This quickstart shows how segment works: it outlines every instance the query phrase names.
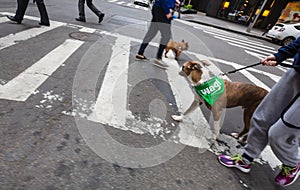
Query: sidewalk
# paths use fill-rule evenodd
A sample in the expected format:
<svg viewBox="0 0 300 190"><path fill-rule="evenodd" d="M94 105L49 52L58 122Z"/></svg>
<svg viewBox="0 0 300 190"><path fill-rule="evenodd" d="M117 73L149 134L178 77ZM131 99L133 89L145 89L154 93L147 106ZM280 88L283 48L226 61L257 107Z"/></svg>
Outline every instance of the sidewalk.
<svg viewBox="0 0 300 190"><path fill-rule="evenodd" d="M254 28L249 32L246 31L248 27L248 26L232 22L216 18L203 15L199 14L181 14L181 19L184 20L191 22L197 23L213 27L220 29L245 35L261 39L268 40L268 38L262 35L264 31L265 30Z"/></svg>

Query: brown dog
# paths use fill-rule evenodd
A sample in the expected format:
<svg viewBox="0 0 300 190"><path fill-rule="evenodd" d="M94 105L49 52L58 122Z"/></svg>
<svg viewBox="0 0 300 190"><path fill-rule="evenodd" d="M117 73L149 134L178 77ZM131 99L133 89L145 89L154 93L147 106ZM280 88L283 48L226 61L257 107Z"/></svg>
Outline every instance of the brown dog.
<svg viewBox="0 0 300 190"><path fill-rule="evenodd" d="M167 45L165 49L165 56L167 59L167 52L168 54L169 50L172 50L175 55L175 56L176 61L184 50L188 50L189 46L188 47L188 43L183 40L181 42L177 42L172 40L170 40Z"/></svg>
<svg viewBox="0 0 300 190"><path fill-rule="evenodd" d="M201 96L196 93L194 100L190 107L180 116L174 115L173 114L172 118L177 121L181 121L183 117L190 113L203 103L212 111L214 122L213 130L215 139L218 137L220 129L220 121L223 108L230 108L240 106L242 106L244 113L243 112L244 129L240 133L236 135L236 138L239 138L243 136L249 131L251 118L255 110L260 103L269 91L255 85L241 82L231 82L225 79L222 79L224 83L224 91L212 106L205 101ZM202 84L212 78L212 72L207 68L210 64L204 61L186 61L183 65L179 74L187 79L191 86L196 86ZM242 139L243 142L247 139Z"/></svg>

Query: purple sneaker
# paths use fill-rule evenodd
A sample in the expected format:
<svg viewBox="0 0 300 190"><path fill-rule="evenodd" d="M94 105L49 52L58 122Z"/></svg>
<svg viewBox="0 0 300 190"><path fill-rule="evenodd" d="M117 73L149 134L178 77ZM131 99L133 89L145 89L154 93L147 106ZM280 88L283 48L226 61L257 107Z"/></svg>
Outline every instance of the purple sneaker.
<svg viewBox="0 0 300 190"><path fill-rule="evenodd" d="M225 155L219 155L218 158L219 162L223 165L227 167L234 167L245 173L249 173L250 171L251 163L249 164L245 163L241 155L236 155L233 157L232 157Z"/></svg>
<svg viewBox="0 0 300 190"><path fill-rule="evenodd" d="M298 163L298 166L293 168L286 166L282 165L282 171L277 175L275 179L276 183L282 186L287 186L292 184L296 181L299 176L300 172L300 163Z"/></svg>

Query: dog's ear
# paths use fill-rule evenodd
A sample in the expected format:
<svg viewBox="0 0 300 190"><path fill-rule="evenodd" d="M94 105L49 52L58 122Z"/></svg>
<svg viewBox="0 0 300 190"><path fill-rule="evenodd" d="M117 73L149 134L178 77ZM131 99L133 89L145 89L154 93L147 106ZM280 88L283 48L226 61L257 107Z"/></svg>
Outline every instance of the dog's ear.
<svg viewBox="0 0 300 190"><path fill-rule="evenodd" d="M200 70L202 67L197 63L193 63L187 67L189 68L187 69L196 70Z"/></svg>
<svg viewBox="0 0 300 190"><path fill-rule="evenodd" d="M182 40L182 44L183 43L186 41Z"/></svg>

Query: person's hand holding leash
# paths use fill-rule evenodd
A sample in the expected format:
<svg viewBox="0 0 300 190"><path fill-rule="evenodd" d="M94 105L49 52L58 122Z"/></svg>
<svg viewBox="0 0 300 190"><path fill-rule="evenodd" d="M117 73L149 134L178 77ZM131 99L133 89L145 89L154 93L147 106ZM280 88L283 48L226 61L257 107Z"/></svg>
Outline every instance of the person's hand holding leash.
<svg viewBox="0 0 300 190"><path fill-rule="evenodd" d="M271 56L268 56L260 62L263 63L261 64L268 66L276 66L277 64L276 57L273 55L269 55Z"/></svg>

